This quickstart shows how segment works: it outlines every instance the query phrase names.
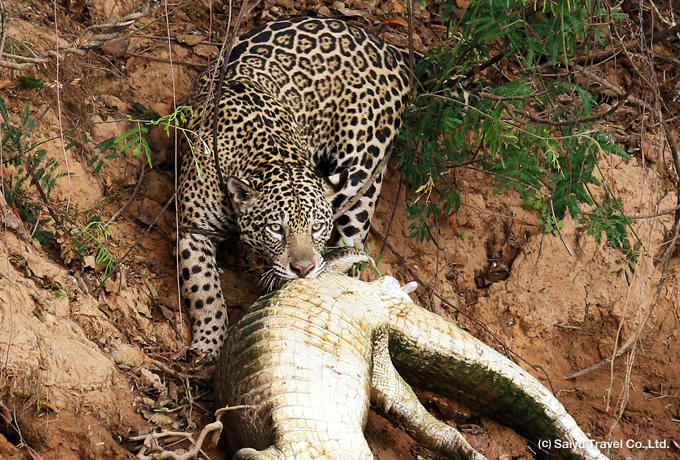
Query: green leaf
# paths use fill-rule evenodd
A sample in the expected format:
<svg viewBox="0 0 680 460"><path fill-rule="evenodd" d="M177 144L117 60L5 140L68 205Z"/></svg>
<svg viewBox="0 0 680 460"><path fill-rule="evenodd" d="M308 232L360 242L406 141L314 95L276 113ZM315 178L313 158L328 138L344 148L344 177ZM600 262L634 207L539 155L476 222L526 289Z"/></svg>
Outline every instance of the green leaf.
<svg viewBox="0 0 680 460"><path fill-rule="evenodd" d="M5 122L9 122L10 120L4 101L1 97L0 100L0 112Z"/></svg>
<svg viewBox="0 0 680 460"><path fill-rule="evenodd" d="M99 152L104 153L113 147L116 143L117 138L110 138L101 142L95 146L95 149L101 151Z"/></svg>
<svg viewBox="0 0 680 460"><path fill-rule="evenodd" d="M28 76L23 76L18 79L20 88L29 89L36 89L44 87L44 82L42 79L38 79Z"/></svg>

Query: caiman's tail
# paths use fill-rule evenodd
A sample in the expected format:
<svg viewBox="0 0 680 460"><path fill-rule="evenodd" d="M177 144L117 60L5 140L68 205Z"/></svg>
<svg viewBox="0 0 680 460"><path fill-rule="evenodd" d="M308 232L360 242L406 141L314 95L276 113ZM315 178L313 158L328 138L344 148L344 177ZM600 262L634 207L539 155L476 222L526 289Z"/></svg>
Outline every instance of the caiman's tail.
<svg viewBox="0 0 680 460"><path fill-rule="evenodd" d="M391 307L390 314L389 349L393 364L406 381L414 386L432 391L455 400L514 429L532 441L541 456L551 454L557 458L599 460L607 459L583 432L561 404L546 387L530 374L496 351L442 318L410 302L405 301Z"/></svg>

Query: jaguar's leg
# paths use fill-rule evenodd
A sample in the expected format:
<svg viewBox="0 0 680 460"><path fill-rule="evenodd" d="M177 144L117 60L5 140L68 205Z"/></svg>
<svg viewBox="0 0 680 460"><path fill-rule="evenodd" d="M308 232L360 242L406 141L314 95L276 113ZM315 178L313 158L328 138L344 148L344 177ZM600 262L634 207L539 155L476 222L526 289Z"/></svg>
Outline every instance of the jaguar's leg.
<svg viewBox="0 0 680 460"><path fill-rule="evenodd" d="M193 336L191 348L199 350L204 354L204 359L212 362L218 355L226 335L227 323L227 308L223 297L218 270L216 263L216 244L209 236L193 233L181 233L178 240L179 258L178 266L181 296L185 307L192 319Z"/></svg>
<svg viewBox="0 0 680 460"><path fill-rule="evenodd" d="M353 246L357 244L361 247L363 247L370 227L370 223L374 213L382 186L383 172L379 172L363 194L350 209L336 219L336 228L335 239L329 244L336 246ZM336 198L334 205L336 211L344 206L352 197L340 192Z"/></svg>

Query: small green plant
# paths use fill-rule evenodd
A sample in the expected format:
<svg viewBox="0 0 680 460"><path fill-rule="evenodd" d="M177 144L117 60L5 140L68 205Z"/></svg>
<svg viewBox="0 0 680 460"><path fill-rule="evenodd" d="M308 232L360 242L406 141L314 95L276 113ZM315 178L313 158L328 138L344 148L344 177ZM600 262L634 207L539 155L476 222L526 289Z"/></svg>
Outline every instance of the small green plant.
<svg viewBox="0 0 680 460"><path fill-rule="evenodd" d="M34 44L28 41L24 41L8 35L5 39L4 47L3 52L10 55L15 55L19 53L22 47L33 57L38 57L38 53L34 49Z"/></svg>
<svg viewBox="0 0 680 460"><path fill-rule="evenodd" d="M114 140L114 143L118 151L123 152L132 147L135 157L141 153L144 153L146 157L150 167L152 167L151 150L144 134L148 134L148 128L139 122L136 122L136 126L132 128Z"/></svg>
<svg viewBox="0 0 680 460"><path fill-rule="evenodd" d="M36 122L30 116L30 102L26 102L18 124L12 122L4 102L0 97L0 114L3 118L0 122L0 130L3 134L2 138L3 164L10 166L8 175L5 179L5 201L18 210L23 220L31 226L31 234L44 245L50 245L54 237L54 233L48 229L51 219L44 217L44 207L42 203L31 198L27 191L27 186L38 184L46 196L49 196L57 180L67 174L57 172L59 164L55 159L47 157L46 149L35 148L41 136L32 134Z"/></svg>
<svg viewBox="0 0 680 460"><path fill-rule="evenodd" d="M88 161L88 166L94 166L93 173L96 174L100 174L101 170L106 162L115 159L120 158L120 154L114 149L116 138L111 138L103 141L96 145L92 150L90 159ZM86 134L82 132L81 137L84 146L88 144L88 139Z"/></svg>
<svg viewBox="0 0 680 460"><path fill-rule="evenodd" d="M118 152L124 152L131 148L135 156L144 153L146 157L150 167L153 167L151 155L151 150L145 135L148 134L148 125L152 124L156 124L161 117L158 113L135 101L129 101L135 110L127 115L127 122L133 127L123 134L115 138L106 140L97 146L106 150L114 146Z"/></svg>
<svg viewBox="0 0 680 460"><path fill-rule="evenodd" d="M194 146L189 131L181 126L187 121L187 116L193 117L193 109L188 106L178 106L175 111L167 115L163 116L139 103L130 101L136 111L129 114L127 118L127 122L134 127L118 137L107 140L97 146L109 148L114 145L117 151L122 152L132 147L134 156L144 152L150 167L153 167L152 163L150 147L144 135L148 133L148 126L163 126L166 133L169 137L172 129L178 129L185 137L189 145L191 152L194 152ZM202 140L205 151L210 151L210 148ZM202 179L199 168L199 178Z"/></svg>
<svg viewBox="0 0 680 460"><path fill-rule="evenodd" d="M377 276L382 277L383 275L378 268L377 263L384 257L385 253L381 253L376 256L372 258L375 263L372 267L373 271ZM372 247L370 242L366 242L365 249L366 254L370 256L372 251ZM369 265L366 263L361 263L358 271L359 273L366 269Z"/></svg>
<svg viewBox="0 0 680 460"><path fill-rule="evenodd" d="M637 255L641 247L640 239L636 239L635 244L631 245L629 240L625 236L631 223L631 219L623 214L621 200L617 199L607 199L602 202L590 213L578 220L581 225L579 229L594 237L598 244L602 242L603 235L606 237L606 246L611 249L617 250L622 252L628 269L634 272L634 265L637 260Z"/></svg>
<svg viewBox="0 0 680 460"><path fill-rule="evenodd" d="M35 416L38 417L45 413L50 413L53 411L49 406L49 389L41 387L35 388L35 399L36 409Z"/></svg>
<svg viewBox="0 0 680 460"><path fill-rule="evenodd" d="M45 82L41 79L37 79L29 76L23 76L18 79L20 89L21 88L26 89L38 89L43 87Z"/></svg>
<svg viewBox="0 0 680 460"><path fill-rule="evenodd" d="M532 209L538 213L538 224L542 226L545 232L557 236L560 230L564 225L563 221L555 219L554 211L549 200L545 200L545 198L539 195L538 197L525 199L524 205L526 209Z"/></svg>
<svg viewBox="0 0 680 460"><path fill-rule="evenodd" d="M109 274L112 270L114 265L115 259L109 250L106 244L110 235L110 227L102 221L99 217L95 216L88 223L84 228L74 235L74 238L78 243L82 252L93 252L96 264L102 266L104 274Z"/></svg>
<svg viewBox="0 0 680 460"><path fill-rule="evenodd" d="M427 53L416 65L416 96L408 113L395 151L400 169L414 191L406 200L412 238L431 240L433 220L439 215L457 211L460 205L459 190L450 178L453 168L472 167L487 171L497 182L496 194L508 189L516 190L527 208L537 211L537 219L546 232L557 233L566 214L581 222L583 229L597 238L606 237L608 246L622 252L631 268L635 253L628 239L629 225L620 207L595 202L590 188L601 185L597 161L606 153L630 158L597 124L601 117L594 116L596 97L569 79L569 73L559 70L569 66L569 59L577 53L586 54L590 48L605 44L600 24L623 17L618 11L589 11L583 2L564 0L543 3L540 11L523 0L508 0L501 5L491 0L480 0L462 12L455 4L445 4L443 16L451 40Z"/></svg>
<svg viewBox="0 0 680 460"><path fill-rule="evenodd" d="M4 54L14 55L15 53L16 55L19 50L19 44L15 38L10 36L6 36L5 42L4 45L3 50L2 50Z"/></svg>

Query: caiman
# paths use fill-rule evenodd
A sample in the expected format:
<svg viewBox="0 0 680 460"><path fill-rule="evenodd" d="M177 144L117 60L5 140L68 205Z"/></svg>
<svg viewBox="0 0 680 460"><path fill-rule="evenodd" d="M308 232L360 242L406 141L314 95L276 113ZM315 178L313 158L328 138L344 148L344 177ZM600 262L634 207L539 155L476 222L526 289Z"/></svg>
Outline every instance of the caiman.
<svg viewBox="0 0 680 460"><path fill-rule="evenodd" d="M415 287L410 283L402 288L395 278L387 276L372 282L366 282L338 273L348 267L339 261L315 279L296 279L258 300L230 332L217 364L215 385L217 399L221 406L246 406L224 412L227 443L237 459L323 459L356 460L374 458L363 433L371 401L389 417L408 428L418 441L432 450L451 458L484 459L455 428L435 418L421 404L408 383L455 400L514 429L532 441L538 456L577 459L606 459L551 392L529 373L493 349L439 316L416 305L407 294Z"/></svg>

